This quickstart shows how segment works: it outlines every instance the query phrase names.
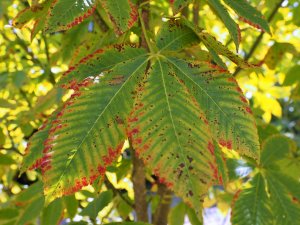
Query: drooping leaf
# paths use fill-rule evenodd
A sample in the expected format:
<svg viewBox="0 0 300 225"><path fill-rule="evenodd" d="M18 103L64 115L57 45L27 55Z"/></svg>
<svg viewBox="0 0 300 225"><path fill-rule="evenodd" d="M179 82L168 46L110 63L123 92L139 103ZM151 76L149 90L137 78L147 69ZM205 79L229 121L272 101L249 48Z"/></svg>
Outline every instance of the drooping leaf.
<svg viewBox="0 0 300 225"><path fill-rule="evenodd" d="M272 224L272 216L271 209L272 207L268 198L264 179L262 175L258 173L252 180L250 183L251 187L246 189L242 190L234 204L232 211L232 216L231 221L233 225L267 225Z"/></svg>
<svg viewBox="0 0 300 225"><path fill-rule="evenodd" d="M132 27L134 25L138 18L138 12L136 6L130 1L132 0L101 0L102 5L103 7L106 11L114 25L117 33L121 34Z"/></svg>
<svg viewBox="0 0 300 225"><path fill-rule="evenodd" d="M256 66L247 62L234 53L232 52L225 46L220 42L216 40L216 38L202 29L197 26L196 26L189 21L187 19L183 18L183 23L195 32L208 50L209 50L213 58L218 65L225 69L227 68L225 64L223 63L221 58L218 56L221 55L226 57L237 65L242 68L252 68Z"/></svg>
<svg viewBox="0 0 300 225"><path fill-rule="evenodd" d="M236 24L229 14L227 9L225 7L220 1L221 0L208 0L209 5L213 8L216 13L221 19L227 28L235 44L237 50L238 50L241 37L240 30L238 24Z"/></svg>
<svg viewBox="0 0 300 225"><path fill-rule="evenodd" d="M110 165L119 154L125 140L124 123L132 105L132 101L131 94L134 90L137 81L146 68L147 57L137 57L134 59L117 65L109 71L99 70L96 77L92 78L87 78L80 83L73 82L71 86L75 92L65 104L63 109L52 123L48 138L45 143L44 155L42 159L42 169L44 174L45 192L49 200L62 195L72 193L93 182L99 175L103 175L107 166ZM94 75L93 71L89 71L85 76ZM101 65L102 61L100 60L97 65ZM125 95L128 100L124 101Z"/></svg>
<svg viewBox="0 0 300 225"><path fill-rule="evenodd" d="M92 219L95 219L100 211L105 207L112 201L113 195L112 191L107 191L103 192L95 199L90 203L88 205L86 208L85 207L79 215L88 216Z"/></svg>
<svg viewBox="0 0 300 225"><path fill-rule="evenodd" d="M251 25L252 26L267 32L269 33L271 32L267 22L264 18L260 11L259 11L248 3L246 0L224 0L224 2L236 12L240 17L243 21Z"/></svg>
<svg viewBox="0 0 300 225"><path fill-rule="evenodd" d="M72 27L80 23L85 19L91 15L94 11L96 7L96 0L55 0L51 5L50 9L47 16L47 22L45 28L44 27L45 32L50 33L58 31L70 29Z"/></svg>
<svg viewBox="0 0 300 225"><path fill-rule="evenodd" d="M225 56L226 57L236 64L238 66L242 68L252 68L256 66L247 62L243 59L239 57L239 56L232 52L225 46L220 42L215 39L215 37L214 37L208 33L204 32L200 32L202 33L198 33L199 36L204 45L208 48L208 50L212 49L213 51L219 55Z"/></svg>

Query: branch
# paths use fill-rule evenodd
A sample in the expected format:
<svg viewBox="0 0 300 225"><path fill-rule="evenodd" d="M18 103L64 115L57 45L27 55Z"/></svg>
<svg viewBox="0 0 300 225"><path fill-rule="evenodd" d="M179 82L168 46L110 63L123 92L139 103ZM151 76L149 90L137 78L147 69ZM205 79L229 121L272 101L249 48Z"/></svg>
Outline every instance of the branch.
<svg viewBox="0 0 300 225"><path fill-rule="evenodd" d="M160 201L155 213L153 220L154 225L167 225L168 221L168 214L170 209L170 205L172 200L172 191L167 188L164 184L160 183L158 185L158 189L157 193L160 197Z"/></svg>
<svg viewBox="0 0 300 225"><path fill-rule="evenodd" d="M133 182L134 195L135 201L134 208L136 212L138 222L139 221L148 222L147 205L146 197L147 191L145 181L146 180L145 173L145 168L143 163L142 160L137 157L133 149L132 149L131 153L133 162L132 183Z"/></svg>
<svg viewBox="0 0 300 225"><path fill-rule="evenodd" d="M265 33L266 32L261 32L260 34L255 41L250 49L248 55L247 53L244 59L246 60L244 61L248 61L251 57L259 45ZM273 19L279 9L284 1L285 0L280 0L271 13L267 19L268 23L270 23ZM233 76L237 76L237 74L243 69L241 68L239 66L233 74Z"/></svg>

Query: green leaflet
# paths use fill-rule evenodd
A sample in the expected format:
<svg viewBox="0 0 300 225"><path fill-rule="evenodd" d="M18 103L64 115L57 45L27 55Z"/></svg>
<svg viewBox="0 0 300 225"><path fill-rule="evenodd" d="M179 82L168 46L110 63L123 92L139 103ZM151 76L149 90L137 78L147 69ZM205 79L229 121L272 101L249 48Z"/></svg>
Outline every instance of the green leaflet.
<svg viewBox="0 0 300 225"><path fill-rule="evenodd" d="M160 177L160 181L165 183L170 188L171 188L198 212L201 207L203 197L206 193L210 183L213 178L213 174L215 167L213 159L213 146L209 129L205 116L190 91L185 87L184 82L176 73L174 66L166 60L157 59L150 68L145 80L140 86L140 90L138 90L134 109L129 118L129 129L127 133L137 154L148 165L153 169L155 174ZM212 147L212 151L208 150Z"/></svg>
<svg viewBox="0 0 300 225"><path fill-rule="evenodd" d="M42 162L43 152L44 146L44 142L47 138L49 134L49 132L51 128L51 123L56 117L59 111L57 109L42 125L36 133L30 138L29 142L25 151L25 156L23 160L21 168L21 172L25 172L26 170L39 168L41 166Z"/></svg>
<svg viewBox="0 0 300 225"><path fill-rule="evenodd" d="M251 110L236 81L231 75L205 65L205 63L195 63L187 61L183 59L173 58L169 57L168 60L175 66L177 76L185 82L185 84L197 101L204 113L207 119L214 138L221 145L237 151L242 155L246 155L257 160L259 159L259 145L255 122Z"/></svg>
<svg viewBox="0 0 300 225"><path fill-rule="evenodd" d="M114 25L115 25L115 29L117 33L121 34L132 27L137 19L138 17L138 13L137 9L133 3L129 0L102 0L100 1L103 7L106 11Z"/></svg>
<svg viewBox="0 0 300 225"><path fill-rule="evenodd" d="M77 82L81 82L84 78L89 77L100 75L101 71L109 70L115 66L120 65L134 59L138 57L145 57L146 53L145 49L137 48L132 47L134 46L124 45L113 45L103 49L99 49L88 55L84 57L77 63L69 68L69 70L65 72L63 76L59 82L60 85L65 86L69 86Z"/></svg>
<svg viewBox="0 0 300 225"><path fill-rule="evenodd" d="M232 216L231 221L233 225L268 225L272 224L272 220L271 205L267 195L265 183L264 179L262 175L258 173L252 180L250 183L252 187L242 190L234 204L232 211Z"/></svg>
<svg viewBox="0 0 300 225"><path fill-rule="evenodd" d="M26 24L32 20L34 20L34 25L31 31L31 40L35 37L38 32L43 29L45 25L47 12L48 12L50 7L54 1L55 0L50 0L44 2L40 4L34 5L30 7L25 9L19 13L18 14L14 19L13 21L13 25L18 28L21 28Z"/></svg>
<svg viewBox="0 0 300 225"><path fill-rule="evenodd" d="M178 51L190 46L195 45L199 43L199 38L194 31L187 26L183 25L181 20L170 19L168 22L163 24L162 27L156 37L156 44L157 46L160 50L160 52L165 51Z"/></svg>
<svg viewBox="0 0 300 225"><path fill-rule="evenodd" d="M98 197L88 204L88 206L84 208L80 214L80 215L84 216L88 216L92 219L95 220L99 212L111 202L113 198L113 194L111 190L107 191L103 191L105 192L100 193L99 197Z"/></svg>
<svg viewBox="0 0 300 225"><path fill-rule="evenodd" d="M237 51L238 51L240 39L241 39L240 30L238 24L236 24L229 14L227 10L224 5L219 1L221 0L208 0L209 5L210 5L223 22L227 28L235 44Z"/></svg>
<svg viewBox="0 0 300 225"><path fill-rule="evenodd" d="M88 78L78 84L75 84L71 87L76 91L73 95L65 104L64 108L52 123L52 127L45 145L44 154L42 161L42 169L44 174L45 192L48 200L67 194L74 192L91 183L100 175L104 174L106 166L110 165L119 154L125 139L124 124L128 113L132 104L131 95L140 76L145 70L147 59L146 57L138 57L125 63L118 64L109 71L98 71L99 76L92 78ZM128 100L124 101L125 95Z"/></svg>
<svg viewBox="0 0 300 225"><path fill-rule="evenodd" d="M94 11L96 7L96 0L55 0L51 6L51 8L48 12L47 18L47 23L45 27L45 32L50 33L57 31L69 29L74 26L80 23L85 19L91 15Z"/></svg>
<svg viewBox="0 0 300 225"><path fill-rule="evenodd" d="M97 0L49 0L41 4L37 4L25 9L18 14L13 23L14 26L21 28L27 23L32 20L34 20L34 24L31 38L33 39L37 32L43 29L47 33L51 33L64 30L67 30L81 23L94 13L95 9L101 5L104 7L115 27L116 31L120 34L122 34L133 26L137 20L138 15L136 6L130 1L126 0L109 0L111 1L103 0L95 1Z"/></svg>
<svg viewBox="0 0 300 225"><path fill-rule="evenodd" d="M225 46L220 42L215 39L215 37L214 37L208 33L204 32L200 32L199 34L198 32L199 37L203 43L208 49L209 51L214 50L212 51L218 54L218 55L222 55L226 57L236 64L238 66L242 68L251 68L255 67L255 66L247 62L243 59L239 57L239 56L232 52Z"/></svg>
<svg viewBox="0 0 300 225"><path fill-rule="evenodd" d="M274 135L269 137L264 141L262 145L261 162L261 166L266 167L267 167L273 164L277 161L280 160L288 154L290 149L290 141L287 137L277 134L279 135Z"/></svg>
<svg viewBox="0 0 300 225"><path fill-rule="evenodd" d="M178 13L185 7L189 4L193 2L193 0L169 0L170 4L171 4L173 9L173 13L176 14Z"/></svg>
<svg viewBox="0 0 300 225"><path fill-rule="evenodd" d="M46 225L56 225L60 224L61 220L62 217L64 212L62 211L64 210L63 206L62 199L56 199L56 200L52 202L46 207L43 210L41 221L41 224Z"/></svg>
<svg viewBox="0 0 300 225"><path fill-rule="evenodd" d="M253 7L245 0L224 0L224 2L236 12L244 21L245 22L256 28L261 29L269 33L271 32L267 22L264 18L262 14L258 10Z"/></svg>
<svg viewBox="0 0 300 225"><path fill-rule="evenodd" d="M268 187L270 192L272 208L274 212L273 216L273 224L278 225L288 225L292 224L295 225L299 225L300 223L300 209L299 205L292 202L291 196L289 194L286 190L284 186L278 181L276 176L271 176L270 173L267 179Z"/></svg>

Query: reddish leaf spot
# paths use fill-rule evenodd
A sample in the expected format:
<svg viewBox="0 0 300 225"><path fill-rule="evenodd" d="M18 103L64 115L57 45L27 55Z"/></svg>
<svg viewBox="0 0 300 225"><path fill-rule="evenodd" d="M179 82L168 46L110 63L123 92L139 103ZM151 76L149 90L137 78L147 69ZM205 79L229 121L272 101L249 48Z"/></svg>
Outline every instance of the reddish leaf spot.
<svg viewBox="0 0 300 225"><path fill-rule="evenodd" d="M248 103L247 99L243 96L240 96L241 101L245 103Z"/></svg>
<svg viewBox="0 0 300 225"><path fill-rule="evenodd" d="M227 141L223 139L220 139L219 142L220 145L227 148L228 149L232 149L232 141L229 140Z"/></svg>
<svg viewBox="0 0 300 225"><path fill-rule="evenodd" d="M248 114L253 114L251 108L249 107L245 107L246 112L250 113Z"/></svg>
<svg viewBox="0 0 300 225"><path fill-rule="evenodd" d="M208 144L208 149L212 156L213 154L214 156L214 146L210 141Z"/></svg>

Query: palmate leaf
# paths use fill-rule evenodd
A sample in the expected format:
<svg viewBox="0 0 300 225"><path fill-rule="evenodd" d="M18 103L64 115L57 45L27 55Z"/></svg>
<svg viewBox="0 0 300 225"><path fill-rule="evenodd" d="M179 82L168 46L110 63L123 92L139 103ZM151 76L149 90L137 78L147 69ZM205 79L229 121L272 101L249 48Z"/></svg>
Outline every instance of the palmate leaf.
<svg viewBox="0 0 300 225"><path fill-rule="evenodd" d="M201 202L209 186L214 183L218 183L224 175L218 170L223 168L219 165L221 156L217 144L239 151L238 152L258 160L258 139L255 128L255 123L247 102L234 78L222 69L204 62L191 61L174 56L177 51L190 45L190 41L199 40L196 35L189 41L185 35L177 35L176 27L180 30L188 30L177 25L169 31L163 28L157 39L158 53L149 55L143 48L136 48L132 46L116 45L106 49L100 50L80 60L78 64L68 70L60 81L63 87L74 89L74 94L65 104L62 110L51 123L51 127L43 150L42 167L45 193L48 201L64 194L70 194L91 183L100 175L104 173L106 169L119 154L125 139L129 138L136 152L164 183L171 188L188 203L198 211L201 209Z"/></svg>
<svg viewBox="0 0 300 225"><path fill-rule="evenodd" d="M250 183L251 187L246 189L242 190L234 204L232 211L232 216L231 221L233 225L268 225L272 224L272 220L271 205L269 201L264 178L259 172L252 180Z"/></svg>

